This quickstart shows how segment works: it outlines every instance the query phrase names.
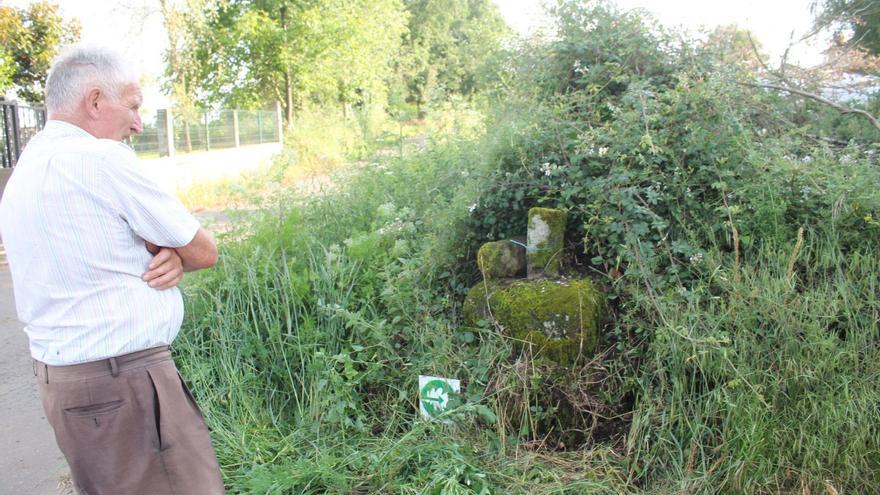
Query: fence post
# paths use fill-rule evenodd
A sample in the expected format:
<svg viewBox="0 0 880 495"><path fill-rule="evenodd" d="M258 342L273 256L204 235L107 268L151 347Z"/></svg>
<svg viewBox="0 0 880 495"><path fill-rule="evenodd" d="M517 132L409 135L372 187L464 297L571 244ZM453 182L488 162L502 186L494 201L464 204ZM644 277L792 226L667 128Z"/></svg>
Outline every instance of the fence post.
<svg viewBox="0 0 880 495"><path fill-rule="evenodd" d="M277 100L275 103L276 121L276 125L278 140L279 143L283 143L283 119L281 103Z"/></svg>
<svg viewBox="0 0 880 495"><path fill-rule="evenodd" d="M262 111L257 110L256 115L257 113L258 132L258 136L259 144L263 143L262 119Z"/></svg>
<svg viewBox="0 0 880 495"><path fill-rule="evenodd" d="M11 127L7 115L9 105L5 104L0 104L0 117L2 117L2 126L4 134L3 137L3 148L2 165L4 168L8 167L12 167L15 161L12 155L12 132L14 132Z"/></svg>
<svg viewBox="0 0 880 495"><path fill-rule="evenodd" d="M240 147L240 132L238 114L238 110L233 110L233 123L234 145L236 148Z"/></svg>
<svg viewBox="0 0 880 495"><path fill-rule="evenodd" d="M10 107L11 111L11 122L13 131L12 154L12 163L16 162L21 153L20 138L20 131L18 111L18 104L14 101Z"/></svg>
<svg viewBox="0 0 880 495"><path fill-rule="evenodd" d="M208 112L204 112L205 134L205 141L206 151L210 151L210 142L209 123L209 119Z"/></svg>
<svg viewBox="0 0 880 495"><path fill-rule="evenodd" d="M167 108L165 112L164 126L166 135L166 142L168 154L168 157L175 157L175 141L174 136L173 117L172 113L171 108Z"/></svg>

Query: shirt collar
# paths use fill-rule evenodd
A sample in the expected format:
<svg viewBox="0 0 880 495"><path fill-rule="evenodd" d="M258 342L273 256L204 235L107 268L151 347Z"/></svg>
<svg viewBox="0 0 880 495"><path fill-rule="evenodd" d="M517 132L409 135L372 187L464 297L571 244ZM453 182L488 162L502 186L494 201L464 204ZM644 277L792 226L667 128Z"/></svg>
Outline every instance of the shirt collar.
<svg viewBox="0 0 880 495"><path fill-rule="evenodd" d="M75 137L87 137L95 139L95 137L77 125L61 120L48 120L45 125L44 131L57 135Z"/></svg>

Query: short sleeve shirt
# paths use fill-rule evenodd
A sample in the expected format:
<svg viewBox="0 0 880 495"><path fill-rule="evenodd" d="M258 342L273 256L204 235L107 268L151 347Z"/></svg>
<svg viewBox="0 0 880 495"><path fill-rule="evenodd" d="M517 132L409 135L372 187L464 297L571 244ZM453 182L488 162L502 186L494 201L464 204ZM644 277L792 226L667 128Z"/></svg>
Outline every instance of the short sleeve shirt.
<svg viewBox="0 0 880 495"><path fill-rule="evenodd" d="M13 280L18 318L26 325L32 357L53 366L93 361L171 343L179 331L183 316L183 302L179 289L155 290L141 278L153 256L145 248L145 239L159 246L180 247L192 241L200 225L175 197L158 186L141 172L142 165L129 147L120 142L96 138L73 124L52 120L30 141L22 154L0 200L0 229Z"/></svg>

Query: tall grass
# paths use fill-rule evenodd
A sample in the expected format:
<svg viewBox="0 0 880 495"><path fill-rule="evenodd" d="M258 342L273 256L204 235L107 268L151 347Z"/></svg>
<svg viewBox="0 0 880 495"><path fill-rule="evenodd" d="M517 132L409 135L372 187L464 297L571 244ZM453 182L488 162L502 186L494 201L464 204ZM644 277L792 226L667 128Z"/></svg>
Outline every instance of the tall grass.
<svg viewBox="0 0 880 495"><path fill-rule="evenodd" d="M703 261L705 277L684 295L670 295L657 301L657 325L643 377L643 391L628 438L631 465L636 476L672 480L676 489L692 493L808 493L876 493L880 488L880 408L880 352L877 345L879 312L877 275L880 265L875 247L844 254L833 233L821 228L806 234L802 249L795 240L786 249L764 247L743 268L738 282L729 263L716 252Z"/></svg>
<svg viewBox="0 0 880 495"><path fill-rule="evenodd" d="M455 316L458 300L473 267L457 265L470 248L461 238L476 191L471 179L479 165L473 145L451 143L407 160L385 159L336 178L337 192L317 197L284 197L241 231L228 233L218 266L187 287L187 321L176 348L183 372L194 385L212 431L228 486L235 493L609 493L608 487L626 485L619 472L603 462L615 457L609 447L557 457L520 449L496 411L497 400L485 391L498 366L505 363L512 350L504 337L491 329L460 327ZM465 382L465 404L450 417L455 427L423 422L417 418L416 388L418 374L456 376ZM580 462L595 464L596 468L579 474L564 470Z"/></svg>

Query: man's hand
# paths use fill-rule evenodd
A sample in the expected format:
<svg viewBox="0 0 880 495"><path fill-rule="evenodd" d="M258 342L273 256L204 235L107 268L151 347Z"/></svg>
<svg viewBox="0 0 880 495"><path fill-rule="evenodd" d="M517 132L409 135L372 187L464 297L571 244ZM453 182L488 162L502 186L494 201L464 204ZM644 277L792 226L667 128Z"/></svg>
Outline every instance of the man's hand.
<svg viewBox="0 0 880 495"><path fill-rule="evenodd" d="M181 281L184 273L182 259L173 248L159 247L153 258L148 266L148 270L142 277L151 287L158 290L162 290L174 287Z"/></svg>

